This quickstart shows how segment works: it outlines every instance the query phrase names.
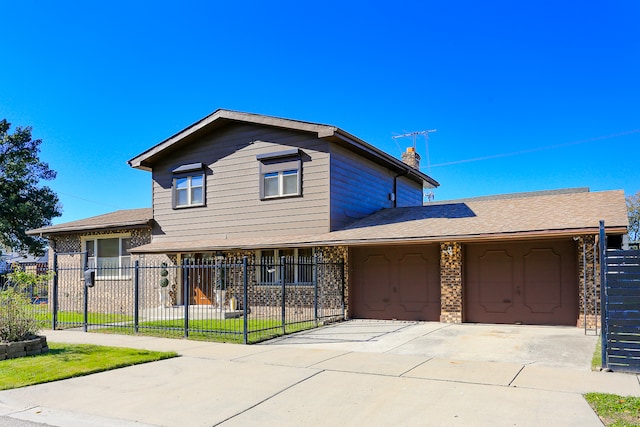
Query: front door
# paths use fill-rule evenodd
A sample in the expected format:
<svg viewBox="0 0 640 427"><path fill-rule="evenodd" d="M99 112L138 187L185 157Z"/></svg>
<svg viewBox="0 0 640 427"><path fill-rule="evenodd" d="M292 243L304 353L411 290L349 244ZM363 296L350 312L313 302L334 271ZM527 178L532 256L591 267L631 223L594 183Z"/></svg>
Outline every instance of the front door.
<svg viewBox="0 0 640 427"><path fill-rule="evenodd" d="M205 257L204 254L199 253L194 255L193 259L193 263L189 269L189 281L192 292L192 298L191 303L197 305L212 305L215 301L215 291L214 282L215 265L213 261Z"/></svg>

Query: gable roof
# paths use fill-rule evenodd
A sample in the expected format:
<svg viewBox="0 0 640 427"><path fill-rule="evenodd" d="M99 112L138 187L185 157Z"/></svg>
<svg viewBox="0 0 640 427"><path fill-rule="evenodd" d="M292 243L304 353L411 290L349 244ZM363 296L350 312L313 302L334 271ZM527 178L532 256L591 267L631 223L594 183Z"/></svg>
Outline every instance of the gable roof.
<svg viewBox="0 0 640 427"><path fill-rule="evenodd" d="M136 228L147 227L151 226L153 218L153 212L151 208L141 208L137 209L122 210L79 220L36 229L30 230L26 234L33 235L41 235L45 236L59 234L68 234L78 232L101 231Z"/></svg>
<svg viewBox="0 0 640 427"><path fill-rule="evenodd" d="M335 126L255 114L222 109L218 109L211 114L129 160L128 164L134 168L150 171L154 162L168 152L202 134L231 123L244 123L282 128L295 131L314 133L319 139L326 139L344 146L361 155L382 164L391 169L408 175L423 182L423 187L432 188L439 186L438 182L429 176L407 165L400 160Z"/></svg>
<svg viewBox="0 0 640 427"><path fill-rule="evenodd" d="M226 249L256 249L288 246L355 245L416 243L441 242L451 240L466 242L499 239L534 238L549 238L598 233L600 220L604 220L608 233L627 233L628 220L623 190L597 192L560 190L548 192L526 193L431 203L425 206L383 209L340 230L320 235L260 237L174 242L158 241L133 249L132 252L193 252Z"/></svg>

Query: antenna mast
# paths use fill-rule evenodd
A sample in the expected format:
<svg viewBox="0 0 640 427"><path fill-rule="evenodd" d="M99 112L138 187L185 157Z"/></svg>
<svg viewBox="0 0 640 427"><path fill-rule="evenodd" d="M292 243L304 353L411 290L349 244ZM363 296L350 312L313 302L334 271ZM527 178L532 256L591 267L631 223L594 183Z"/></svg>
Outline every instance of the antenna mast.
<svg viewBox="0 0 640 427"><path fill-rule="evenodd" d="M412 137L414 151L416 148L416 140L418 135L423 135L425 139L426 145L426 152L428 172L429 174L431 173L430 166L429 150L428 143L429 133L437 132L437 129L427 130L421 131L411 132L400 135L392 136L394 140L399 138Z"/></svg>
<svg viewBox="0 0 640 427"><path fill-rule="evenodd" d="M415 152L416 146L417 135L423 135L425 139L426 149L427 166L427 170L429 175L431 174L430 164L429 147L428 143L429 133L436 132L438 129L432 129L428 130L420 131L406 133L401 135L391 136L395 140L399 138L411 137L413 141L413 148ZM424 195L430 203L435 197L434 191L429 191L428 193Z"/></svg>

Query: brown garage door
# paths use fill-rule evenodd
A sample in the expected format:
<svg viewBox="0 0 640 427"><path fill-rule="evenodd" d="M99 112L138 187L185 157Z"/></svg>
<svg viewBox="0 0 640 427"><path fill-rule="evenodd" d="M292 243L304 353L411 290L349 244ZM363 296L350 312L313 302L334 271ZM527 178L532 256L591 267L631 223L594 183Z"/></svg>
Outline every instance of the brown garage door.
<svg viewBox="0 0 640 427"><path fill-rule="evenodd" d="M439 250L437 245L403 246L354 248L351 252L352 274L351 281L352 285L350 298L351 316L355 318L412 320L425 320L438 321L440 316Z"/></svg>
<svg viewBox="0 0 640 427"><path fill-rule="evenodd" d="M575 242L570 239L565 240L467 245L465 256L465 320L469 322L575 325L577 320L577 275Z"/></svg>

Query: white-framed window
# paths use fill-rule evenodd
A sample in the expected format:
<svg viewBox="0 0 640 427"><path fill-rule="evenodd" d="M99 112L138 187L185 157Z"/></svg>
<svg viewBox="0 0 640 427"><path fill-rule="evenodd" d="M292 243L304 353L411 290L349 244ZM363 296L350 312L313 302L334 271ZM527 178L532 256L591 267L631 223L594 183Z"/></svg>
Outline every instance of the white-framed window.
<svg viewBox="0 0 640 427"><path fill-rule="evenodd" d="M302 163L299 149L294 149L279 152L257 155L256 157L259 162L260 190L260 200L288 197L302 196Z"/></svg>
<svg viewBox="0 0 640 427"><path fill-rule="evenodd" d="M107 235L105 236L87 237L84 241L83 246L88 256L88 268L95 268L97 278L130 278L131 256L129 251L131 247L131 239L129 235Z"/></svg>
<svg viewBox="0 0 640 427"><path fill-rule="evenodd" d="M204 165L200 163L179 166L173 170L173 182L172 189L173 209L200 206L205 206L205 188L206 176L204 172Z"/></svg>
<svg viewBox="0 0 640 427"><path fill-rule="evenodd" d="M286 284L306 285L313 285L313 252L311 248L284 248L282 249L273 249L257 251L256 257L258 266L258 283L262 285L281 285L281 275L284 274L284 279ZM282 257L285 257L285 262L284 269L281 265L282 261Z"/></svg>
<svg viewBox="0 0 640 427"><path fill-rule="evenodd" d="M300 194L299 189L298 176L299 172L296 168L295 170L288 170L276 172L265 173L263 176L264 194L264 198L280 197L296 195Z"/></svg>

